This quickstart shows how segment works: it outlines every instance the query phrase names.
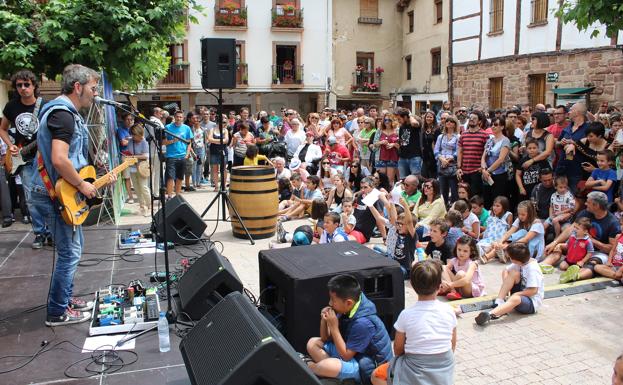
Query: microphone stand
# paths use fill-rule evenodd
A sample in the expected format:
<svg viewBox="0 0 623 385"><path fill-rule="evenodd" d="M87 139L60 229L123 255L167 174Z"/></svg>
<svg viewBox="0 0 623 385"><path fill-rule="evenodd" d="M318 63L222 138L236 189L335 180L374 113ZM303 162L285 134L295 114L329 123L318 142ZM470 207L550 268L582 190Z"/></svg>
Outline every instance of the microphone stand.
<svg viewBox="0 0 623 385"><path fill-rule="evenodd" d="M166 130L148 119L132 106L128 95L125 95L130 103L128 107L120 105L113 106L133 116L138 122L143 123L144 127L149 127L153 129L154 134L148 131L149 137L149 141L156 146L156 150L159 160L159 171L160 179L159 194L158 198L160 203L162 215L162 230L160 235L163 240L163 247L165 264L167 303L167 309L166 316L169 323L175 323L176 316L173 310L172 301L169 262L169 250L166 232L166 194L164 181L162 177L163 173L163 169L164 155L162 151L162 142L165 133L181 141L187 142L186 139L166 131ZM156 234L159 232L154 219L153 203L151 212L152 218L152 223L151 227L153 240L156 242L156 249L154 258L157 259L157 253L158 251ZM155 200L153 193L153 184L150 177L151 201ZM152 173L151 162L151 150L149 164L150 174Z"/></svg>

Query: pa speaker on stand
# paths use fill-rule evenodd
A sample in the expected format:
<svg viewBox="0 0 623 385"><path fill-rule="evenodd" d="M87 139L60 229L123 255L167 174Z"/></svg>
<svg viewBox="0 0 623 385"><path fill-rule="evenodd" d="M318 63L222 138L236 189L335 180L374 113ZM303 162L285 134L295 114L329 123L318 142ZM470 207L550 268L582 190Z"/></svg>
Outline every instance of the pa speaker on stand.
<svg viewBox="0 0 623 385"><path fill-rule="evenodd" d="M236 62L235 39L203 38L201 41L201 55L202 61L201 82L203 89L231 89L236 88Z"/></svg>
<svg viewBox="0 0 623 385"><path fill-rule="evenodd" d="M166 226L166 235L167 241L182 245L188 245L197 243L202 236L207 226L198 214L180 194L166 202L165 210L161 209L155 214L155 227L160 239L163 232L163 226Z"/></svg>

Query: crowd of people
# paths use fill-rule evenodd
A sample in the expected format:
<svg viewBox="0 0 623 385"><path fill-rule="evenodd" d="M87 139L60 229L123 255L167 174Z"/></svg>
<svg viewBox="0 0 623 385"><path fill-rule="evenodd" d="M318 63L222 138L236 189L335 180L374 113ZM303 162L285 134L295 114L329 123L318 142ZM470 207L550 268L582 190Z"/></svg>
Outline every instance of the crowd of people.
<svg viewBox="0 0 623 385"><path fill-rule="evenodd" d="M568 106L512 106L503 110L487 111L462 107L414 114L403 108L379 111L375 106L350 111L329 109L303 116L290 108L251 115L246 108L222 116L220 128L215 109L202 107L188 113L152 108L150 120L165 129L165 174L142 174L140 164L122 174L130 203L136 199L143 215L150 210L149 177L155 187L164 176L167 197L208 187L218 190L230 167L245 165L274 166L279 196L277 238L271 247L352 241L367 245L396 262L419 296L419 302L399 315L393 352L404 359L392 361L392 374L413 384L422 375L434 383L451 383L456 332L456 315L435 301L440 294L451 300L486 295L481 266L498 261L506 265L493 310L481 312L475 322L481 326L512 311L533 315L544 300L543 275L560 268L561 283L601 276L618 280L623 279L623 195L621 151L623 147L622 105L602 103L593 114L583 102ZM387 383L388 365L375 366L391 359L391 343L372 306L352 276L338 276L329 283L330 307L321 310L320 336L308 342L308 365L319 376L360 380L370 378L374 384ZM44 188L38 185L35 200L26 181L45 179L37 174L33 180L35 153L19 152L36 140L39 112L49 109L36 94L37 79L30 71L20 71L11 81L19 96L4 107L0 131L0 155L20 153L30 167L22 167L17 173L0 171L0 194L4 228L15 221L14 209L20 209L22 222L33 224L35 249L54 242L42 211L50 207ZM67 92L51 104L55 113L45 118L42 142L54 152L51 141L77 144L80 140L75 130L84 128L72 106L89 106L92 101L80 101L86 85L97 81L92 71L79 67L67 69ZM116 133L121 157L130 156L158 161L145 139L146 129L125 114ZM87 316L74 313L85 305L65 295L47 318L50 325L84 321ZM286 233L283 223L308 216L313 221ZM44 156L46 168L55 169L54 157ZM76 179L76 186L84 190L93 186ZM424 374L413 369L422 364ZM87 164L79 156L74 162ZM36 203L45 198L46 205Z"/></svg>

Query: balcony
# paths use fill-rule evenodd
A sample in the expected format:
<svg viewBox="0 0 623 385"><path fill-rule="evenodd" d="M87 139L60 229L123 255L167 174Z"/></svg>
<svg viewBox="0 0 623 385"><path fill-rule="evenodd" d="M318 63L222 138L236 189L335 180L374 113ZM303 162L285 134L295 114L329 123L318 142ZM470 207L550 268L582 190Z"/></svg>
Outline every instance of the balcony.
<svg viewBox="0 0 623 385"><path fill-rule="evenodd" d="M304 75L303 70L303 65L297 65L286 64L282 65L272 65L272 88L302 88Z"/></svg>
<svg viewBox="0 0 623 385"><path fill-rule="evenodd" d="M227 2L219 5L217 0L214 13L215 17L215 30L247 30L247 7L240 7L237 3Z"/></svg>
<svg viewBox="0 0 623 385"><path fill-rule="evenodd" d="M247 87L248 83L248 64L246 63L240 63L237 65L236 74L236 86L239 87Z"/></svg>
<svg viewBox="0 0 623 385"><path fill-rule="evenodd" d="M170 65L167 75L158 83L157 88L187 88L190 86L189 77L189 64L185 63L179 63L181 64Z"/></svg>
<svg viewBox="0 0 623 385"><path fill-rule="evenodd" d="M367 95L376 95L380 94L381 84L381 73L374 71L370 71L358 70L353 73L353 83L351 89L352 94Z"/></svg>
<svg viewBox="0 0 623 385"><path fill-rule="evenodd" d="M283 7L272 8L272 26L271 30L274 32L302 32L303 26L303 10L294 8L293 6L283 6Z"/></svg>

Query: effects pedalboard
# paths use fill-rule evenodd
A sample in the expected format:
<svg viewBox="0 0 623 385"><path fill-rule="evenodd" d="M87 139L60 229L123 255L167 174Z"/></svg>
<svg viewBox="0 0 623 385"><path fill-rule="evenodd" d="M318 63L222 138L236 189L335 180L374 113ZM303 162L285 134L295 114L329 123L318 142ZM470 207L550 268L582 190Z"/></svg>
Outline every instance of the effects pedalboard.
<svg viewBox="0 0 623 385"><path fill-rule="evenodd" d="M96 291L89 332L89 336L98 335L133 332L149 329L157 325L160 311L160 306L156 288L143 288L141 281L133 281L127 286L111 286Z"/></svg>

